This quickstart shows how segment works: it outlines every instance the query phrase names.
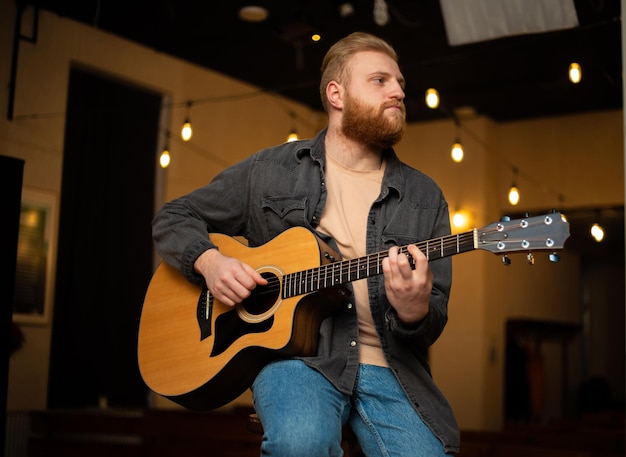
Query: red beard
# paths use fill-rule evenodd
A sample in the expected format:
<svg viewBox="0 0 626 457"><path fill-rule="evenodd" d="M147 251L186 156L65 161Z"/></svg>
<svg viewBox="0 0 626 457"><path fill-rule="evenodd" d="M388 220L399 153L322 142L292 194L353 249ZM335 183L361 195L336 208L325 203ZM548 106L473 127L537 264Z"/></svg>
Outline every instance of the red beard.
<svg viewBox="0 0 626 457"><path fill-rule="evenodd" d="M372 106L352 97L346 92L342 129L343 133L349 138L373 147L385 149L391 147L399 142L403 136L405 129L405 109L404 105L401 101L389 102L379 107ZM400 109L395 116L389 117L384 111L391 106L398 106Z"/></svg>

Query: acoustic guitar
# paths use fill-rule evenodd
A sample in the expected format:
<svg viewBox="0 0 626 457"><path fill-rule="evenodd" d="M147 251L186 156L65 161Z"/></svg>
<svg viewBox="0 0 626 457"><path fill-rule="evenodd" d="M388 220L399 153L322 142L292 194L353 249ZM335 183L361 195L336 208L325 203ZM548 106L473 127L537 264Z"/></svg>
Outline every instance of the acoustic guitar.
<svg viewBox="0 0 626 457"><path fill-rule="evenodd" d="M163 262L156 271L148 287L141 316L138 339L138 358L141 375L148 386L155 392L189 409L202 410L217 408L234 399L248 388L264 365L277 358L312 355L316 352L320 322L343 304L350 294L344 284L382 273L382 262L389 251L379 252L355 259L343 260L307 228L293 227L260 247L250 247L235 239L222 234L209 234L210 239L224 255L238 258L255 268L269 283L265 286L257 286L247 300L233 307L220 303L207 289L190 283L174 268ZM482 228L415 243L430 261L478 249L502 255L506 263L510 252L526 252L531 261L533 251L544 250L551 251L550 260L558 262L558 254L569 234L569 223L557 212L540 216L495 222ZM407 246L402 246L401 253L408 255Z"/></svg>

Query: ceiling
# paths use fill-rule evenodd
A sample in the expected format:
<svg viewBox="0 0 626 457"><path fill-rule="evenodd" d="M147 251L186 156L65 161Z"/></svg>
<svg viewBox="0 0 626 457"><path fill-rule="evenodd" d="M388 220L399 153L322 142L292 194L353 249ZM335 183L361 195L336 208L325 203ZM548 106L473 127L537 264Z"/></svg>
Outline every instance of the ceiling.
<svg viewBox="0 0 626 457"><path fill-rule="evenodd" d="M252 2L239 0L217 1L199 0L17 0L19 4L34 5L139 43L159 51L247 82L302 103L315 110L322 110L318 94L319 66L326 51L333 42L353 31L367 31L388 39L398 51L401 68L407 81L406 101L408 122L421 122L467 112L487 116L498 122L622 107L621 21L619 0L574 0L579 26L559 31L513 36L457 46L449 46L439 0L386 0L390 17L386 26L375 24L373 14L374 0L352 0L353 15L341 16L340 7L346 0L255 0L252 4L264 6L269 14L265 21L254 23L241 21L238 16L239 9ZM424 102L424 91L435 86L440 92L442 103L438 110L427 109ZM571 60L577 60L583 68L583 80L575 86L567 80L567 69ZM309 38L312 32L320 32L322 40L314 44Z"/></svg>
<svg viewBox="0 0 626 457"><path fill-rule="evenodd" d="M241 21L238 16L240 8L252 3L242 0L16 0L19 5L33 5L92 26L295 100L315 110L322 110L318 92L319 68L328 46L353 31L367 31L386 39L398 50L401 68L407 82L406 101L408 122L418 122L476 113L500 122L591 111L622 108L621 18L619 0L574 0L579 26L565 30L513 36L457 46L449 46L440 0L386 0L389 10L389 23L383 26L375 24L373 14L374 0L352 0L353 14L344 17L338 12L346 0L254 0L253 4L265 7L269 14L266 21L255 23ZM624 218L623 207L568 211L572 235L566 245L596 259L609 259L624 265ZM443 102L438 110L427 109L423 95L428 87L437 87ZM601 244L591 241L587 230L599 218L607 230L607 239ZM582 82L576 86L568 81L567 68L572 60L579 61L583 70ZM324 39L314 44L309 38L312 32L319 32ZM546 0L547 5L559 4L557 0Z"/></svg>

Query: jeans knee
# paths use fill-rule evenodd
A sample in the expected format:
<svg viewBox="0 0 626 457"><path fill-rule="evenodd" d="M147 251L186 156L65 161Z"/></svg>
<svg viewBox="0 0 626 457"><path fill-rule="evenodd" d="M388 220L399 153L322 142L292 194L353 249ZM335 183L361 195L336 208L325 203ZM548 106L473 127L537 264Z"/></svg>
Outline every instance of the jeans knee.
<svg viewBox="0 0 626 457"><path fill-rule="evenodd" d="M266 433L263 438L262 447L262 455L283 456L330 457L342 456L341 441L341 435L332 433L322 433L321 429L314 429L306 427L285 427L285 429L271 433Z"/></svg>

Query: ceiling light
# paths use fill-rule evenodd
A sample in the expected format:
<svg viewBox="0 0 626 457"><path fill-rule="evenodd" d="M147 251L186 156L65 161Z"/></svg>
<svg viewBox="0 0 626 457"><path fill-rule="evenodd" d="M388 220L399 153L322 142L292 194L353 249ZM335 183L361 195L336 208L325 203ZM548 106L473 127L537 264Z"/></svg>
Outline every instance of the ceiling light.
<svg viewBox="0 0 626 457"><path fill-rule="evenodd" d="M385 0L374 0L374 10L373 14L374 18L374 21L377 25L382 26L386 25L389 21L388 5Z"/></svg>
<svg viewBox="0 0 626 457"><path fill-rule="evenodd" d="M242 7L239 11L239 18L244 21L249 22L261 22L267 19L269 14L266 8L260 6L251 5Z"/></svg>

